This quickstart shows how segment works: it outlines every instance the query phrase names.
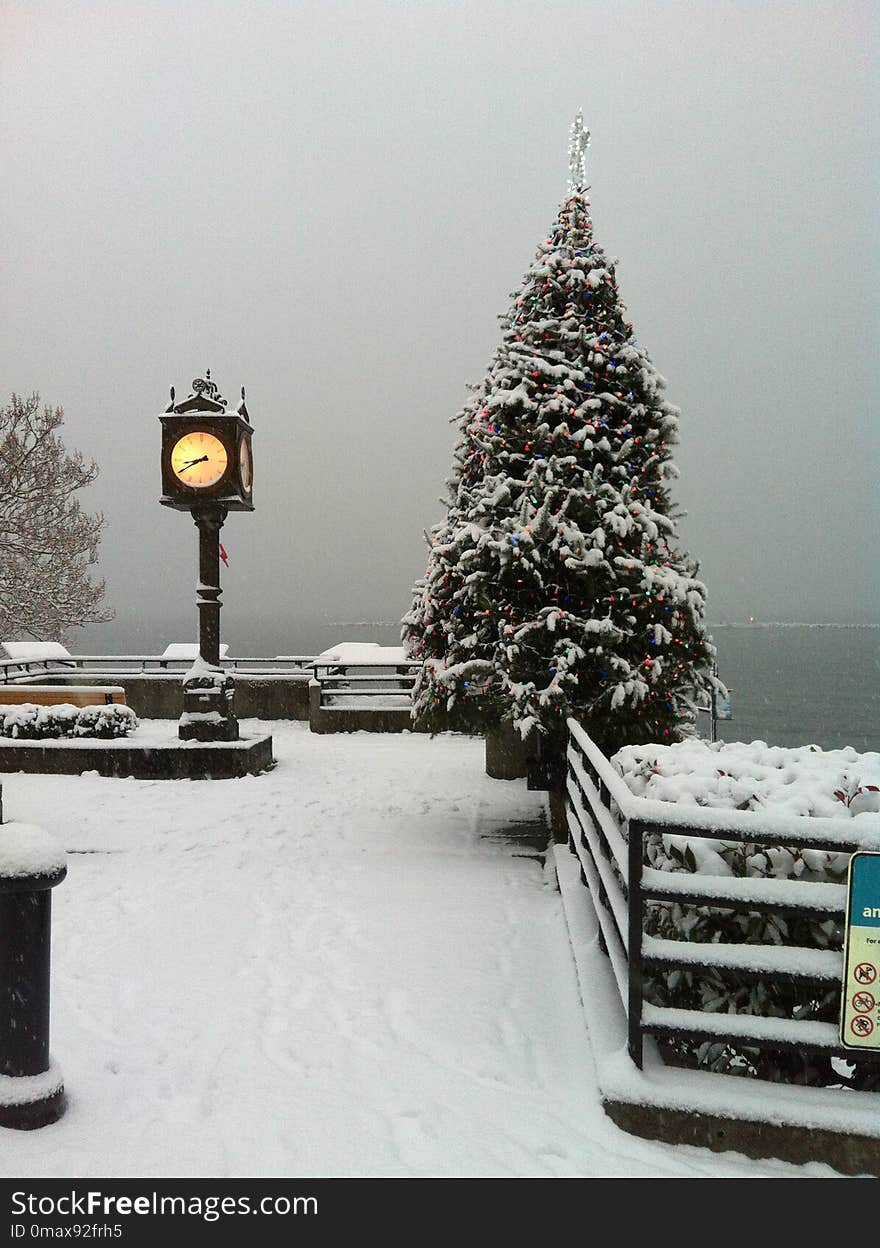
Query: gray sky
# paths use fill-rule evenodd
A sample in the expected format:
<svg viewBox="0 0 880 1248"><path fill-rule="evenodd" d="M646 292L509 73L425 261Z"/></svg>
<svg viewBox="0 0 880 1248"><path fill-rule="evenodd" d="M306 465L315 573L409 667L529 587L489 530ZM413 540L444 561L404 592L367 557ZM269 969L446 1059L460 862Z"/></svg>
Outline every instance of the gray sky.
<svg viewBox="0 0 880 1248"><path fill-rule="evenodd" d="M194 634L195 531L188 517L159 507L159 410L207 367L232 405L244 383L254 427L256 513L227 521L224 632L232 648L292 652L306 645L307 621L399 617L426 562L422 530L438 518L466 381L479 379L498 338L497 322L565 193L567 129L579 104L593 135L590 170L596 238L619 260L618 279L638 336L669 381L668 397L683 408L677 499L689 515L681 531L709 586L709 618L878 621L877 150L878 21L874 4L591 0L312 3L0 1L0 240L4 273L0 330L0 394L38 392L66 410L66 440L100 461L102 477L83 500L109 517L100 564L118 620L79 637L82 646L144 649Z"/></svg>

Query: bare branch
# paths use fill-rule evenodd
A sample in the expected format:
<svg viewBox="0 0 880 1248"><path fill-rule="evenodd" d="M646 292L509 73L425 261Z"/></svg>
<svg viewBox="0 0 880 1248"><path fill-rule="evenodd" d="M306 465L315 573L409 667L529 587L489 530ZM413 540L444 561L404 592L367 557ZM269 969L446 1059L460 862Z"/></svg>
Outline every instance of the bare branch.
<svg viewBox="0 0 880 1248"><path fill-rule="evenodd" d="M63 640L70 628L110 620L114 613L103 604L105 582L91 580L89 569L97 563L100 537L106 521L100 513L90 514L83 510L76 494L96 480L99 470L95 462L65 448L58 431L63 422L63 409L41 407L38 393L25 399L13 394L10 403L0 410L0 636Z"/></svg>

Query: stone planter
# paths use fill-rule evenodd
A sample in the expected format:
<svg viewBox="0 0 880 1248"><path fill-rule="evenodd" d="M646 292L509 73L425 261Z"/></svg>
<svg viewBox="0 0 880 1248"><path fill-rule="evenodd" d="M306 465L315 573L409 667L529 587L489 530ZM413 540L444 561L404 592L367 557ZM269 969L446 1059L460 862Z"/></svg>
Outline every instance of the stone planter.
<svg viewBox="0 0 880 1248"><path fill-rule="evenodd" d="M485 739L485 764L486 774L492 778L508 780L525 778L528 773L528 742L523 741L519 732L508 721L487 731Z"/></svg>

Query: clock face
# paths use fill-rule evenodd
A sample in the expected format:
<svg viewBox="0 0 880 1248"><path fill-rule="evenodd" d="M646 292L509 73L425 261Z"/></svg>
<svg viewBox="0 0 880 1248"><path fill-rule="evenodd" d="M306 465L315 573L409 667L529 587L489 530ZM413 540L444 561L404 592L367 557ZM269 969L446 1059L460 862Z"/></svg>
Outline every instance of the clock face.
<svg viewBox="0 0 880 1248"><path fill-rule="evenodd" d="M178 480L191 488L204 489L215 485L225 473L228 463L226 447L216 436L205 431L195 431L183 435L174 445L171 452L171 468Z"/></svg>
<svg viewBox="0 0 880 1248"><path fill-rule="evenodd" d="M239 463L241 483L245 492L250 493L252 482L252 462L249 442L247 438L243 438L240 444L239 451Z"/></svg>

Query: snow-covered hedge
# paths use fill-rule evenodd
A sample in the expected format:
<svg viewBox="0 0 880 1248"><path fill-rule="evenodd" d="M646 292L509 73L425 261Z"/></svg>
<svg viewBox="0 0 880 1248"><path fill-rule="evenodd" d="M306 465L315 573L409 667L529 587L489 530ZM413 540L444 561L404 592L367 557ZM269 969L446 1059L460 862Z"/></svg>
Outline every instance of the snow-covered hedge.
<svg viewBox="0 0 880 1248"><path fill-rule="evenodd" d="M880 753L859 753L852 748L824 751L815 746L793 748L771 747L764 742L740 743L709 742L691 739L671 745L628 746L618 751L611 760L635 795L657 800L785 815L842 818L880 811Z"/></svg>
<svg viewBox="0 0 880 1248"><path fill-rule="evenodd" d="M621 749L611 760L634 794L651 799L705 807L875 823L880 809L880 753L859 754L853 749L821 751L815 745L793 750L767 746L764 742L725 744L689 740L671 745L638 746ZM707 970L671 969L645 977L645 999L655 1005L722 1013L838 1022L840 985L821 986ZM840 883L845 881L849 855L832 850L758 845L747 842L656 832L646 836L645 864L661 871ZM758 944L841 950L843 934L842 919L740 912L685 903L647 902L645 933L662 938L700 943ZM667 1059L715 1070L816 1085L845 1084L864 1088L880 1086L876 1065L856 1063L845 1073L826 1056L778 1052L709 1041L675 1040L665 1044Z"/></svg>
<svg viewBox="0 0 880 1248"><path fill-rule="evenodd" d="M0 737L23 739L39 739L68 737L109 739L129 735L138 725L138 720L130 707L116 704L79 707L68 704L45 706L27 703L16 705L0 705Z"/></svg>

